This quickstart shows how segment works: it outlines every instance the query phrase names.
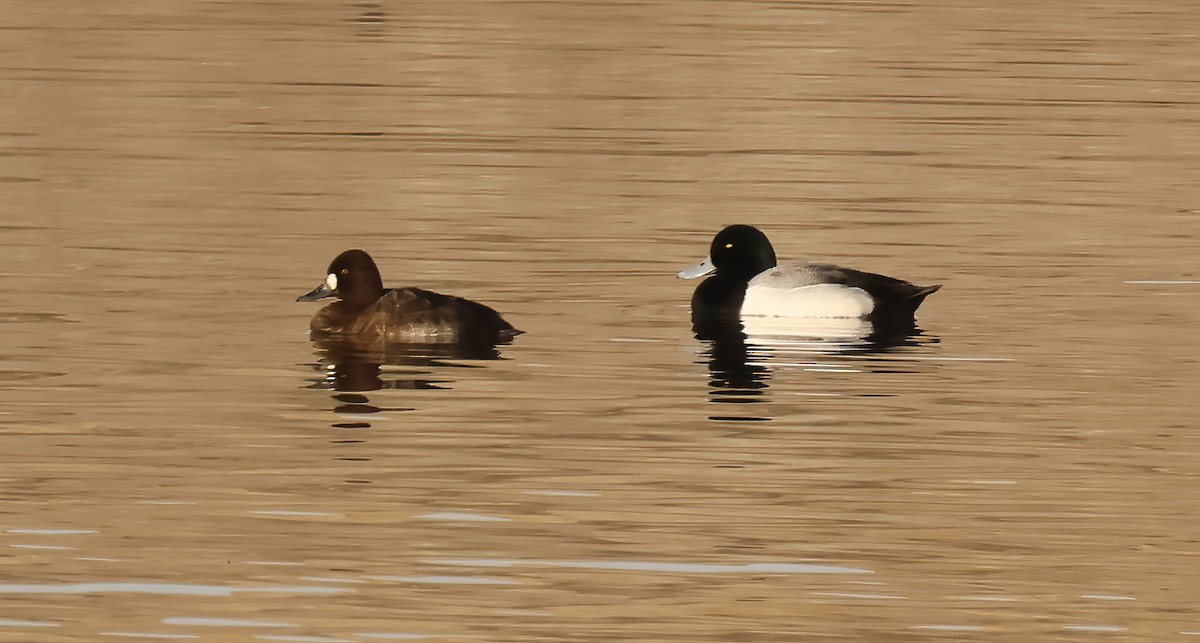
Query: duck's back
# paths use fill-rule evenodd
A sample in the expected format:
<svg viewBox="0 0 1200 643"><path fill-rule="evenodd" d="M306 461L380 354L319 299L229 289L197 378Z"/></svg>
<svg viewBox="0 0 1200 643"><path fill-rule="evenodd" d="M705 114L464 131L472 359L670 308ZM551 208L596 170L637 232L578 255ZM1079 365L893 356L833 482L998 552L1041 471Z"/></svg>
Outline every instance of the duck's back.
<svg viewBox="0 0 1200 643"><path fill-rule="evenodd" d="M804 264L780 264L757 275L748 284L747 300L759 300L786 299L782 293L798 298L802 297L811 302L820 302L820 307L827 310L827 314L815 316L853 317L861 315L877 322L902 320L911 322L913 314L927 296L939 289L939 285L922 287L900 279L825 263L808 263Z"/></svg>
<svg viewBox="0 0 1200 643"><path fill-rule="evenodd" d="M326 307L312 320L311 327L315 333L327 335L350 335L360 337L378 337L390 342L405 343L454 343L468 341L504 341L520 333L490 307L467 299L411 287L386 290L376 302L360 310L348 310L344 302L336 302Z"/></svg>
<svg viewBox="0 0 1200 643"><path fill-rule="evenodd" d="M862 289L868 293L880 305L901 307L911 312L915 311L926 297L939 289L940 285L925 287L919 286L904 280L883 275L822 263L811 263L805 265L806 270L815 275L819 283L834 283Z"/></svg>

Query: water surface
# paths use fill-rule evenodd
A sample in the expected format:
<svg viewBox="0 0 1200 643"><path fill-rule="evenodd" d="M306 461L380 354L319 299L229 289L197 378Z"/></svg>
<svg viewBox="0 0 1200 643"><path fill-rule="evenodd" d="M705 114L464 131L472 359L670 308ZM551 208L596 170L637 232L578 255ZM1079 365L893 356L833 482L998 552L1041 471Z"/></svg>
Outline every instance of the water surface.
<svg viewBox="0 0 1200 643"><path fill-rule="evenodd" d="M1196 499L1199 270L1195 256L1200 45L1191 4L1092 2L1061 7L1005 3L537 2L39 4L1 1L0 209L0 420L4 513L0 526L0 640L715 640L1164 640L1199 633ZM820 259L945 287L921 308L919 334L885 345L803 338L701 343L692 336L686 307L693 285L672 275L704 255L713 232L734 221L762 226L785 259ZM316 307L295 303L342 249L371 251L388 281L472 297L495 307L527 334L487 355L408 352L351 358L309 343L305 328Z"/></svg>

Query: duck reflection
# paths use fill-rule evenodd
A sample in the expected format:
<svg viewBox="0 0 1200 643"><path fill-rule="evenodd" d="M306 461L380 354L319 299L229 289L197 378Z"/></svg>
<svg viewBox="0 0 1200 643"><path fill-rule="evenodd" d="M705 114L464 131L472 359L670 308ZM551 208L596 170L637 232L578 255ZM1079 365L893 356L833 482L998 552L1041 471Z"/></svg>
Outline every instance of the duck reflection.
<svg viewBox="0 0 1200 643"><path fill-rule="evenodd" d="M500 359L497 345L485 342L471 343L434 343L406 344L356 341L345 337L313 337L313 345L319 360L310 366L320 375L309 380L309 389L334 391L334 413L367 415L381 412L412 411L411 407L386 407L372 404L367 392L384 390L429 390L448 389L454 380L446 376L452 369L479 368L468 362ZM342 428L370 426L363 423L344 423L335 425Z"/></svg>
<svg viewBox="0 0 1200 643"><path fill-rule="evenodd" d="M794 355L798 353L846 359L885 353L901 348L936 342L936 338L922 338L923 332L914 324L892 325L873 324L862 320L822 320L812 323L799 323L794 319L719 317L708 315L693 315L693 335L706 346L701 355L706 359L709 372L710 401L717 404L753 404L767 401L772 371L771 362L784 354ZM709 419L731 421L770 421L772 417L751 414L737 416L715 415ZM896 366L893 360L880 360L877 369L895 372ZM855 360L855 369L862 369L867 363Z"/></svg>
<svg viewBox="0 0 1200 643"><path fill-rule="evenodd" d="M726 323L708 322L694 322L693 329L697 338L707 345L704 354L708 360L710 395L711 402L738 404L761 402L769 385L770 371L766 365L773 353L770 349L750 342L739 321L734 320Z"/></svg>

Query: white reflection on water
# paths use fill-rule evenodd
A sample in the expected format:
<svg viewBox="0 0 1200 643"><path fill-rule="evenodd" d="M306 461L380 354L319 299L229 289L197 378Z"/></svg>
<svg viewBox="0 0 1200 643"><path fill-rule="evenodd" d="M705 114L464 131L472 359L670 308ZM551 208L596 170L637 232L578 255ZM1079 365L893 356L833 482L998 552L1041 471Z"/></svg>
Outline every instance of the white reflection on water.
<svg viewBox="0 0 1200 643"><path fill-rule="evenodd" d="M248 560L243 562L248 565L270 566L293 567L299 567L304 565L304 563L293 561L270 561Z"/></svg>
<svg viewBox="0 0 1200 643"><path fill-rule="evenodd" d="M73 529L7 529L6 533L30 535L71 535L90 534L99 533L95 530Z"/></svg>
<svg viewBox="0 0 1200 643"><path fill-rule="evenodd" d="M452 584L475 585L516 585L520 583L514 580L505 579L465 576L437 575L415 576L397 576L379 575L368 577L374 580L393 582L401 582L421 584Z"/></svg>
<svg viewBox="0 0 1200 643"><path fill-rule="evenodd" d="M252 510L247 512L255 515L278 516L304 516L327 517L337 517L343 515L337 513L313 511L287 510Z"/></svg>
<svg viewBox="0 0 1200 643"><path fill-rule="evenodd" d="M429 638L428 635L401 633L357 633L354 635L366 639L389 640L416 640Z"/></svg>
<svg viewBox="0 0 1200 643"><path fill-rule="evenodd" d="M847 598L873 600L907 600L908 597L896 595L869 593L837 592L814 592L813 595L841 598Z"/></svg>
<svg viewBox="0 0 1200 643"><path fill-rule="evenodd" d="M199 639L200 635L182 634L174 634L142 632L101 632L100 636L109 636L127 638L166 640Z"/></svg>
<svg viewBox="0 0 1200 643"><path fill-rule="evenodd" d="M254 638L261 640L284 641L295 643L353 643L353 640L347 639L317 636L281 635L259 635Z"/></svg>
<svg viewBox="0 0 1200 643"><path fill-rule="evenodd" d="M783 563L752 563L741 565L694 563L678 563L651 561L563 561L539 560L471 559L426 559L421 562L439 565L493 567L508 567L531 566L593 569L617 571L657 572L672 573L764 573L787 574L847 574L874 573L870 570L856 568L809 564Z"/></svg>
<svg viewBox="0 0 1200 643"><path fill-rule="evenodd" d="M338 588L307 586L229 587L225 586L156 583L110 582L91 583L33 584L0 584L0 594L71 594L126 593L207 596L231 596L235 594L252 593L338 594L352 591Z"/></svg>
<svg viewBox="0 0 1200 643"><path fill-rule="evenodd" d="M0 627L61 627L60 623L44 621L39 621L16 619L10 619L0 618Z"/></svg>
<svg viewBox="0 0 1200 643"><path fill-rule="evenodd" d="M1194 280L1134 280L1130 281L1124 281L1125 284L1144 285L1191 285L1200 284L1200 281Z"/></svg>
<svg viewBox="0 0 1200 643"><path fill-rule="evenodd" d="M856 318L808 318L747 316L742 318L743 331L748 337L747 341L758 344L770 344L774 343L789 344L811 348L815 350L834 350L846 346L855 346L860 341L871 335L874 329L870 322Z"/></svg>
<svg viewBox="0 0 1200 643"><path fill-rule="evenodd" d="M460 512L435 512L416 516L416 518L430 520L455 521L482 522L506 522L512 520L508 518L497 516Z"/></svg>
<svg viewBox="0 0 1200 643"><path fill-rule="evenodd" d="M162 623L171 625L226 627L258 627L269 628L298 627L294 624L288 623L242 619L212 618L200 617L170 617L162 619Z"/></svg>
<svg viewBox="0 0 1200 643"><path fill-rule="evenodd" d="M1100 626L1078 625L1064 625L1062 629L1071 631L1094 632L1121 632L1126 631L1127 628L1116 626Z"/></svg>
<svg viewBox="0 0 1200 643"><path fill-rule="evenodd" d="M528 495L545 496L578 497L599 497L600 493L585 491L561 490L532 490L524 492Z"/></svg>

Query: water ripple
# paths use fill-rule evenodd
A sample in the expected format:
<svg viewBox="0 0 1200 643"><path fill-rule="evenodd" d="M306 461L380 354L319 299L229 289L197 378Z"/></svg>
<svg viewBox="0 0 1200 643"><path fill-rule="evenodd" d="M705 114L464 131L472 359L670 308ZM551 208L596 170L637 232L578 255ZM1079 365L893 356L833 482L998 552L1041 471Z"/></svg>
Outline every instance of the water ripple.
<svg viewBox="0 0 1200 643"><path fill-rule="evenodd" d="M850 574L873 573L870 569L810 564L772 562L737 565L698 563L680 563L656 561L579 561L479 559L425 559L425 563L456 566L503 567L531 566L645 572L726 574L737 573L788 574Z"/></svg>
<svg viewBox="0 0 1200 643"><path fill-rule="evenodd" d="M0 594L77 594L122 593L206 596L231 596L235 594L250 593L307 594L338 594L352 591L338 588L307 586L230 587L212 585L118 582L98 582L92 583L36 584L0 584Z"/></svg>

